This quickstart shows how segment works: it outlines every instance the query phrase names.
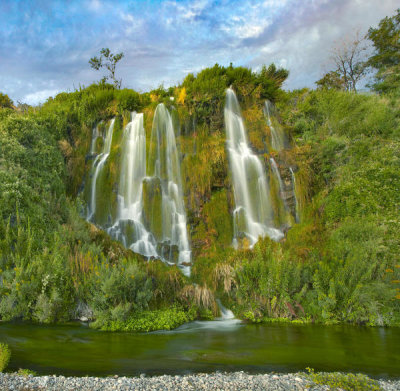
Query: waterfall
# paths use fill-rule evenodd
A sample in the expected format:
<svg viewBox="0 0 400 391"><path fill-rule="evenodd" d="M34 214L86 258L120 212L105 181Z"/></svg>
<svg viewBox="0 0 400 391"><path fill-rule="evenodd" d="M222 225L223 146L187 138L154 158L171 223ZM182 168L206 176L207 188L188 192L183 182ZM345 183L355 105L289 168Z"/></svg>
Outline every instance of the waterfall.
<svg viewBox="0 0 400 391"><path fill-rule="evenodd" d="M298 223L300 222L299 213L299 209L298 200L296 194L296 181L295 174L292 168L290 166L289 169L291 173L293 185L293 193L295 200L295 215L296 223Z"/></svg>
<svg viewBox="0 0 400 391"><path fill-rule="evenodd" d="M100 137L99 125L103 123L102 122L101 120L92 130L92 137L90 150L89 154L91 155L95 155L96 153L96 144L98 137Z"/></svg>
<svg viewBox="0 0 400 391"><path fill-rule="evenodd" d="M279 230L273 227L273 214L272 210L268 184L263 165L259 159L251 150L248 145L245 128L236 96L233 90L229 88L226 93L226 103L224 113L227 136L227 147L233 185L234 195L236 207L233 213L234 223L234 246L238 247L238 239L245 237L249 240L250 247L254 246L260 236L263 237L267 235L274 240L279 240L283 237L283 233Z"/></svg>
<svg viewBox="0 0 400 391"><path fill-rule="evenodd" d="M221 315L220 320L228 320L235 319L235 317L232 311L223 306L220 300L221 299L216 299L217 304L220 310Z"/></svg>
<svg viewBox="0 0 400 391"><path fill-rule="evenodd" d="M181 179L179 156L172 119L170 113L163 104L158 104L154 116L150 143L148 165L148 176L144 180L145 198L144 211L146 224L159 244L159 253L161 257L171 263L177 263L182 270L184 274L190 274L191 251L188 238L186 217Z"/></svg>
<svg viewBox="0 0 400 391"><path fill-rule="evenodd" d="M113 226L107 230L109 234L134 251L148 257L153 256L157 258L156 243L152 234L146 230L144 226L142 213L143 209L143 181L146 175L146 137L143 125L143 114L132 113L132 120L127 125L124 131L122 142L121 165L120 177L118 193L118 212L116 220Z"/></svg>
<svg viewBox="0 0 400 391"><path fill-rule="evenodd" d="M185 275L190 275L191 251L188 238L186 217L181 180L179 155L171 115L164 105L160 103L155 111L147 161L146 156L146 135L143 123L143 114L132 113L131 120L126 126L123 132L116 133L113 148L120 148L111 164L107 188L101 189L98 179L110 154L113 137L114 119L106 131L102 152L95 157L91 173L92 179L88 197L88 221L99 224L115 239L120 241L126 247L149 258L159 258L170 264L177 264ZM96 216L96 201L100 195L110 200L112 213L108 213L108 222L99 222L99 216ZM91 156L96 152L96 141L99 136L99 126L92 130L92 140L90 148Z"/></svg>
<svg viewBox="0 0 400 391"><path fill-rule="evenodd" d="M96 211L97 182L98 177L110 153L112 140L113 131L115 119L112 119L109 126L106 131L103 148L101 154L97 155L93 163L92 170L91 168L92 173L91 194L89 211L87 219L89 221L93 219ZM92 143L93 151L94 153L94 145L98 137L92 137ZM95 140L93 144L93 139ZM98 128L97 133L98 135Z"/></svg>
<svg viewBox="0 0 400 391"><path fill-rule="evenodd" d="M270 129L271 133L271 145L273 150L279 151L285 148L285 142L286 144L285 135L283 130L279 125L277 129L273 125L271 119L271 109L272 105L270 101L266 99L264 107L264 115L265 115L267 119L267 123Z"/></svg>
<svg viewBox="0 0 400 391"><path fill-rule="evenodd" d="M285 191L284 184L281 177L280 172L274 158L271 157L270 160L271 165L273 173L277 179L278 180L279 188L279 195L281 200L282 200L286 211L290 210L289 209L284 195Z"/></svg>
<svg viewBox="0 0 400 391"><path fill-rule="evenodd" d="M274 159L271 156L270 161L272 169L273 172L278 181L279 185L279 187L280 197L283 198L282 196L284 188L282 187L284 186L281 177L278 167Z"/></svg>

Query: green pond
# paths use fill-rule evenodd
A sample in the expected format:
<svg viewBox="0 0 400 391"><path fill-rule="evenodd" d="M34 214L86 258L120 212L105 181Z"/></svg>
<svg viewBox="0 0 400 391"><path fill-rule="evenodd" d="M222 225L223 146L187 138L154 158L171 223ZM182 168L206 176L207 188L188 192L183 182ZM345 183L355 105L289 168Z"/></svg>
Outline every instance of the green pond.
<svg viewBox="0 0 400 391"><path fill-rule="evenodd" d="M219 371L235 371L242 370L255 373L270 371L283 372L299 371L309 367L322 371L341 371L362 372L375 377L400 378L400 328L374 328L343 326L294 325L288 324L246 325L234 320L226 321L196 322L185 325L174 331L147 333L112 333L97 331L79 324L48 326L12 323L0 324L0 341L9 344L13 352L9 369L28 368L42 374L85 375L153 375Z"/></svg>

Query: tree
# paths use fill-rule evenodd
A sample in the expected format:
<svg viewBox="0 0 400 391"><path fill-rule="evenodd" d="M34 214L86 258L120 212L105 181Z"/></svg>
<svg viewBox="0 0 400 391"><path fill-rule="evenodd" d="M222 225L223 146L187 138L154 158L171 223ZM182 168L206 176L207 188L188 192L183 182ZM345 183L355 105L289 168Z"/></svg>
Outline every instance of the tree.
<svg viewBox="0 0 400 391"><path fill-rule="evenodd" d="M275 64L273 63L267 67L263 65L259 73L257 74L258 84L260 84L262 88L260 96L264 99L268 99L272 100L276 97L278 92L282 85L289 75L289 71L283 68L277 68Z"/></svg>
<svg viewBox="0 0 400 391"><path fill-rule="evenodd" d="M344 79L340 74L338 71L331 71L326 74L321 79L316 82L318 88L323 89L325 89L346 90L346 83Z"/></svg>
<svg viewBox="0 0 400 391"><path fill-rule="evenodd" d="M89 63L93 69L98 70L104 66L109 72L108 76L103 77L102 82L104 82L108 79L112 80L116 88L120 88L122 80L117 80L115 76L115 71L116 65L124 56L123 52L115 54L111 53L109 48L102 48L100 52L100 57L94 57L89 60Z"/></svg>
<svg viewBox="0 0 400 391"><path fill-rule="evenodd" d="M366 55L366 51L367 47L365 39L360 37L358 32L354 40L346 39L340 41L338 45L332 49L332 55L331 57L336 66L336 70L335 71L343 81L343 89L350 91L357 92L357 84L367 72L368 67Z"/></svg>
<svg viewBox="0 0 400 391"><path fill-rule="evenodd" d="M8 97L9 96L0 92L0 108L12 108L13 106L13 101Z"/></svg>
<svg viewBox="0 0 400 391"><path fill-rule="evenodd" d="M369 58L368 63L369 65L377 70L375 77L375 83L372 87L379 92L387 92L400 87L400 9L397 9L397 14L391 17L386 17L380 21L378 28L369 28L367 36L372 42L376 52Z"/></svg>

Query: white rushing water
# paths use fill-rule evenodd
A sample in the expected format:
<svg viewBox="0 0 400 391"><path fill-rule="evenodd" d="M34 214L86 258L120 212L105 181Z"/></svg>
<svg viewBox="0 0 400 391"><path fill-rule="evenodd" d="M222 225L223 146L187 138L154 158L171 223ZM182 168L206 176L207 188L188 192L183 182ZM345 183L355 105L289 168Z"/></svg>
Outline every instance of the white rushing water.
<svg viewBox="0 0 400 391"><path fill-rule="evenodd" d="M116 220L113 226L107 230L109 234L137 253L139 253L147 257L157 257L156 244L155 240L152 234L147 231L143 223L143 181L146 175L146 137L143 125L143 114L132 113L132 119L125 128L122 143L121 168L118 195L118 212Z"/></svg>
<svg viewBox="0 0 400 391"><path fill-rule="evenodd" d="M270 101L266 99L264 107L264 114L266 117L268 126L269 126L271 133L271 145L274 150L279 151L285 148L285 136L283 130L279 127L277 128L273 126L271 119L271 113L272 105Z"/></svg>
<svg viewBox="0 0 400 391"><path fill-rule="evenodd" d="M112 138L115 119L112 119L106 131L103 148L101 154L97 155L93 163L92 170L91 168L92 173L91 194L89 211L88 215L87 220L91 221L94 217L96 210L97 181L97 179L106 161L109 156L111 149ZM97 140L97 137L93 137L93 139ZM97 133L98 135L98 129L96 126ZM92 142L91 148L94 147ZM92 136L96 136L95 132Z"/></svg>
<svg viewBox="0 0 400 391"><path fill-rule="evenodd" d="M99 136L100 138L99 126L101 123L100 121L92 130L92 137L90 150L89 154L93 156L96 152L96 143Z"/></svg>
<svg viewBox="0 0 400 391"><path fill-rule="evenodd" d="M116 182L118 186L116 212L111 226L107 225L102 227L114 238L120 241L126 247L149 258L159 258L170 264L177 264L185 275L190 275L191 251L187 231L186 217L181 180L179 155L176 143L173 123L170 114L163 104L159 104L155 112L150 143L149 159L146 158L146 135L143 123L143 114L132 113L131 120L124 129L120 147L118 162L119 171ZM89 199L89 209L87 219L96 224L96 201L98 196L102 194L98 178L110 154L114 124L113 119L106 131L102 152L95 158L92 169L92 178ZM89 154L94 155L96 150L96 142L99 135L99 126L92 131L92 141Z"/></svg>
<svg viewBox="0 0 400 391"><path fill-rule="evenodd" d="M164 104L158 104L154 115L148 164L149 180L149 185L153 186L153 192L155 186L161 189L161 216L152 215L147 217L149 220L158 225L159 233L157 241L163 243L165 248L169 251L169 261L174 263L173 254L173 248L177 245L178 253L177 263L185 275L190 275L191 251L187 231L187 225L180 171L180 162L171 115ZM162 253L162 256L168 260L168 256Z"/></svg>
<svg viewBox="0 0 400 391"><path fill-rule="evenodd" d="M230 320L235 319L235 317L232 311L223 306L220 300L218 299L216 299L216 301L220 310L221 316L219 319L222 320Z"/></svg>
<svg viewBox="0 0 400 391"><path fill-rule="evenodd" d="M165 331L160 333L182 333L191 332L195 330L207 330L228 331L232 331L245 324L239 319L235 318L235 317L232 311L224 307L219 299L215 299L219 308L221 315L220 317L214 320L202 321L195 321L184 324L176 329L171 331L165 332Z"/></svg>
<svg viewBox="0 0 400 391"><path fill-rule="evenodd" d="M273 226L273 213L271 204L269 188L263 165L260 160L251 150L248 145L245 128L236 96L233 90L229 88L226 93L226 103L224 113L227 138L227 144L228 154L232 178L235 202L236 207L233 213L234 223L234 246L238 246L238 238L245 236L249 241L252 248L259 238L267 235L274 240L280 240L284 234Z"/></svg>

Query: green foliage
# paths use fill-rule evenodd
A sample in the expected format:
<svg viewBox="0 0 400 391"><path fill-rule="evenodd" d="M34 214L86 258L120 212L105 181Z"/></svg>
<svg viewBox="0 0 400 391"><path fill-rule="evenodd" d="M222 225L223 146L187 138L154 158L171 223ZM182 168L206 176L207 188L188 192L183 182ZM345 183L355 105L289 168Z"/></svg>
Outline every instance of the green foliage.
<svg viewBox="0 0 400 391"><path fill-rule="evenodd" d="M19 368L17 372L16 371L17 375L25 377L32 376L37 376L37 373L34 371L29 369L25 369Z"/></svg>
<svg viewBox="0 0 400 391"><path fill-rule="evenodd" d="M288 71L283 69L277 69L273 63L267 68L263 66L260 72L252 72L249 68L228 66L230 67L224 67L216 64L211 68L207 68L203 70L196 75L190 74L185 78L181 86L185 88L186 93L185 100L185 105L188 109L189 114L193 115L198 124L206 124L212 132L223 128L223 108L225 100L225 90L231 86L237 91L242 99L250 99L254 97L258 99L268 99L272 101L276 100L280 93L279 89L288 76Z"/></svg>
<svg viewBox="0 0 400 391"><path fill-rule="evenodd" d="M13 106L13 101L5 94L0 92L0 109L5 108L12 108Z"/></svg>
<svg viewBox="0 0 400 391"><path fill-rule="evenodd" d="M298 142L307 143L311 146L314 157L311 163L316 181L313 189L314 201L312 219L289 231L286 250L292 252L292 256L306 254L309 281L296 296L308 316L325 323L345 321L380 325L396 323L399 302L396 297L396 271L394 264L398 264L397 250L400 221L397 212L400 201L398 192L399 184L399 123L396 113L387 101L374 96L362 96L332 91L300 91L288 99L295 104L286 117L294 126L300 119L306 124L297 134ZM311 242L301 249L300 243L307 243L302 236L311 225L319 221L319 245Z"/></svg>
<svg viewBox="0 0 400 391"><path fill-rule="evenodd" d="M100 329L107 331L118 331L141 332L148 332L156 330L171 330L187 322L194 320L197 313L193 310L188 312L178 307L172 307L167 309L151 311L143 311L135 314L127 319L120 318L111 321L103 325Z"/></svg>
<svg viewBox="0 0 400 391"><path fill-rule="evenodd" d="M9 363L11 356L11 351L8 346L7 344L1 343L0 344L0 372L2 372L5 370Z"/></svg>
<svg viewBox="0 0 400 391"><path fill-rule="evenodd" d="M278 89L288 73L271 66L255 73L245 68L223 67L217 65L199 73L196 77L190 74L179 88L159 88L148 95L102 83L70 93L59 94L39 108L20 113L10 109L0 109L0 320L22 319L45 323L69 320L80 316L80 308L89 308L96 320L93 326L107 330L147 331L161 328L170 329L196 317L209 319L218 313L214 297L218 297L238 316L251 322L282 321L333 323L344 322L374 325L399 324L400 302L399 218L400 156L398 101L395 95L387 98L328 90L283 92ZM170 267L158 261L147 262L80 217L81 199L71 200L66 194L75 197L90 167L89 151L92 127L100 121L106 126L111 117L116 117L115 128L110 157L98 181L103 190L97 201L105 220L114 213L119 159L118 148L130 110L145 111L145 128L150 129L155 106L160 100L171 106L170 96L178 97L174 116L182 158L182 176L195 260L191 279L184 277L177 267ZM277 101L277 108L296 144L292 149L273 153L275 158L296 170L296 195L301 206L301 223L293 225L282 242L276 244L267 238L260 241L253 250L234 251L231 247L233 197L228 171L223 124L223 107L226 89L231 83L240 97L252 147L267 160L269 130L262 115L261 106L265 97ZM271 180L271 188L278 185Z"/></svg>
<svg viewBox="0 0 400 391"><path fill-rule="evenodd" d="M338 372L326 373L327 372L315 373L312 368L307 368L308 372L309 373L305 376L314 383L320 385L326 385L334 389L339 389L353 391L365 391L363 390L378 391L382 389L377 381L370 378L366 375L362 374L354 374L350 373L346 374Z"/></svg>
<svg viewBox="0 0 400 391"><path fill-rule="evenodd" d="M108 48L102 48L100 52L100 57L94 57L89 60L89 63L93 69L98 70L103 67L104 67L109 71L109 75L102 79L102 83L105 83L107 79L111 79L113 82L116 88L120 88L121 84L121 80L117 80L115 76L115 72L116 64L124 57L123 53L112 54Z"/></svg>
<svg viewBox="0 0 400 391"><path fill-rule="evenodd" d="M65 173L64 163L60 152L57 147L54 138L35 119L23 117L12 113L0 122L0 136L2 146L0 150L0 212L1 210L0 233L5 228L6 222L9 218L11 226L15 226L17 219L25 223L29 221L40 230L40 225L49 229L54 228L57 221L62 221L65 216L65 187L64 183Z"/></svg>
<svg viewBox="0 0 400 391"><path fill-rule="evenodd" d="M327 91L311 91L294 98L293 103L296 99L296 110L290 111L288 120L295 128L298 121L305 121L309 130L307 137L311 137L316 138L316 136L324 138L329 135L344 136L352 138L363 135L366 136L382 135L387 137L393 134L399 134L399 128L396 111L379 97L329 90Z"/></svg>
<svg viewBox="0 0 400 391"><path fill-rule="evenodd" d="M316 83L318 87L318 88L325 89L345 90L346 88L345 82L343 78L338 71L331 71L326 74L319 80Z"/></svg>
<svg viewBox="0 0 400 391"><path fill-rule="evenodd" d="M235 298L237 302L236 306L236 311L243 314L243 317L253 322L260 321L265 317L273 318L280 317L305 316L304 310L299 304L297 295L307 286L310 276L310 269L299 263L293 262L284 257L280 245L266 239L257 244L254 252L247 251L246 258L241 257L236 261L235 268L235 288L231 293ZM297 306L296 311L291 309ZM297 316L295 312L299 312Z"/></svg>
<svg viewBox="0 0 400 391"><path fill-rule="evenodd" d="M397 9L397 13L391 17L386 17L380 21L378 28L370 28L367 35L368 37L373 43L375 50L375 54L368 59L368 64L377 70L375 77L376 82L372 87L377 91L383 93L390 92L399 88L400 86L400 9Z"/></svg>
<svg viewBox="0 0 400 391"><path fill-rule="evenodd" d="M121 263L111 265L107 262L103 262L95 266L95 272L92 278L91 284L92 288L92 296L89 302L94 311L97 320L96 325L101 327L103 323L110 319L114 321L119 320L125 320L134 312L142 311L147 308L153 294L151 280L147 277L145 272L141 270L136 262L124 260Z"/></svg>

